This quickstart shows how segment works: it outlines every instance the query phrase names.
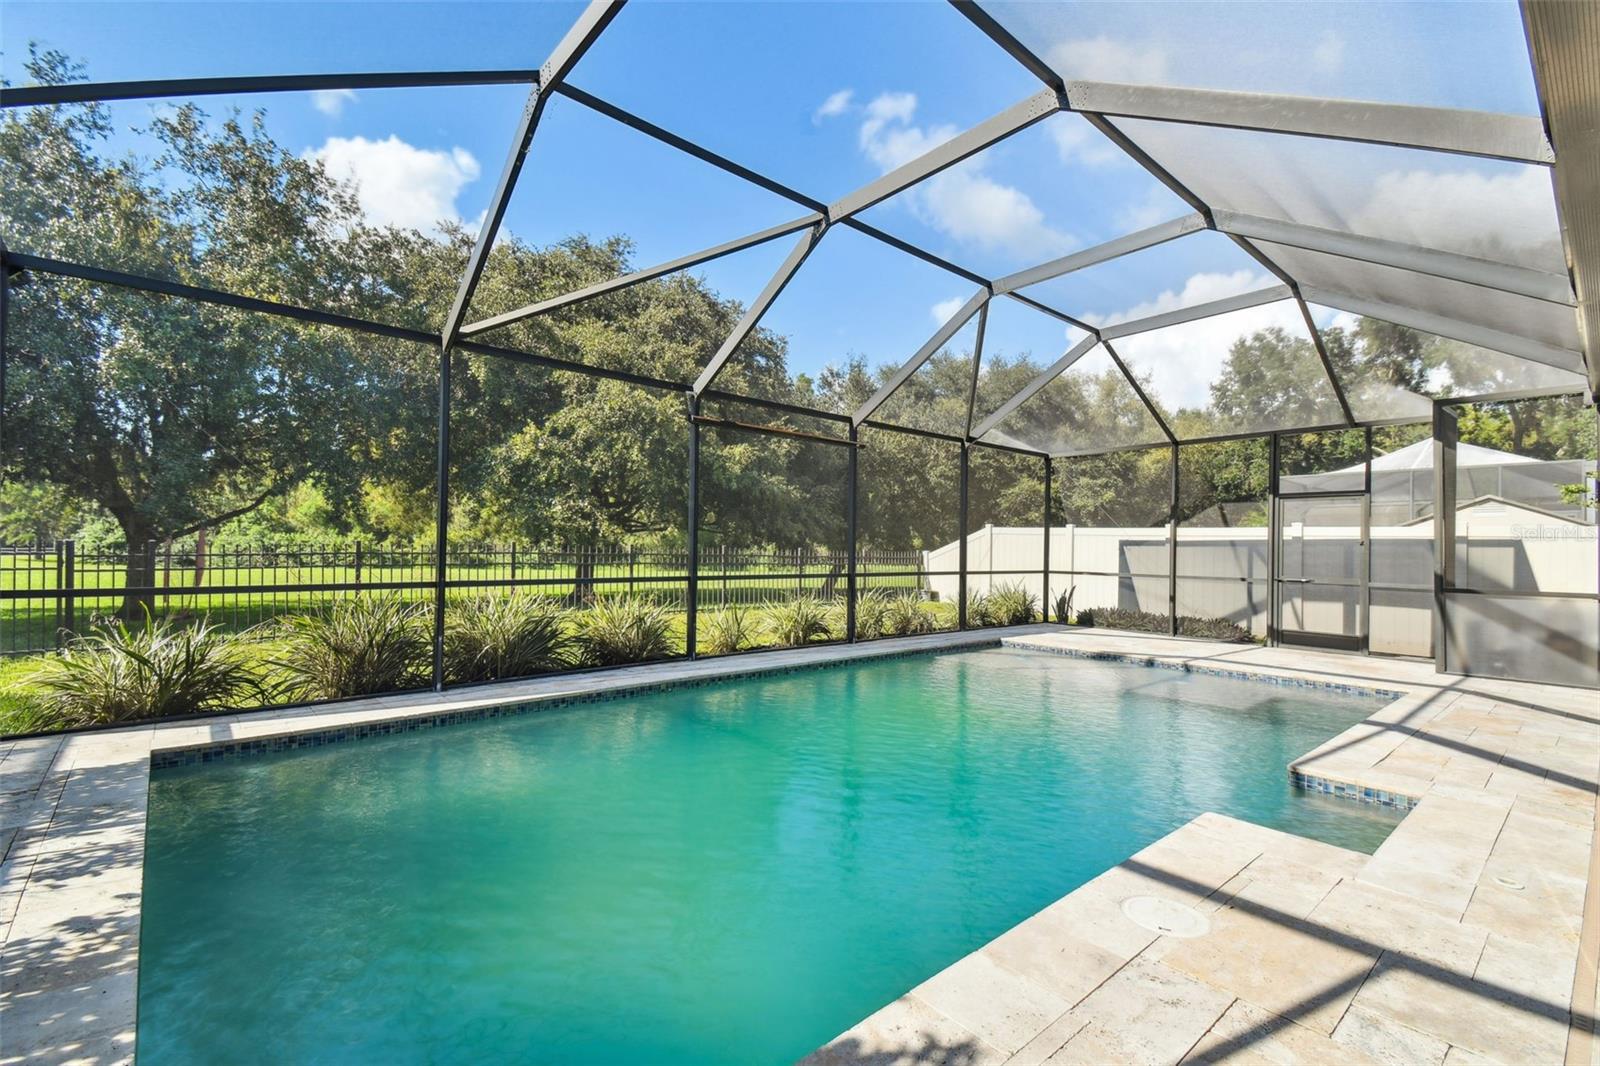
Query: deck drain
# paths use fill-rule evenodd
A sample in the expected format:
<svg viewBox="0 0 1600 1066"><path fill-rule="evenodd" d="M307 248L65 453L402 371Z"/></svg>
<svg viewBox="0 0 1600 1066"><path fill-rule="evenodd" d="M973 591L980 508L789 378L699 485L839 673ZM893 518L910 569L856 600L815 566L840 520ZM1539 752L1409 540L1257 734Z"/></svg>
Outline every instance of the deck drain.
<svg viewBox="0 0 1600 1066"><path fill-rule="evenodd" d="M1493 879L1495 883L1507 889L1520 891L1526 888L1525 883L1521 881L1511 877L1503 875L1496 875Z"/></svg>
<svg viewBox="0 0 1600 1066"><path fill-rule="evenodd" d="M1135 896L1124 900L1120 907L1125 916L1145 929L1165 935L1183 938L1195 938L1205 935L1209 930L1209 920L1205 915L1186 905L1152 896Z"/></svg>

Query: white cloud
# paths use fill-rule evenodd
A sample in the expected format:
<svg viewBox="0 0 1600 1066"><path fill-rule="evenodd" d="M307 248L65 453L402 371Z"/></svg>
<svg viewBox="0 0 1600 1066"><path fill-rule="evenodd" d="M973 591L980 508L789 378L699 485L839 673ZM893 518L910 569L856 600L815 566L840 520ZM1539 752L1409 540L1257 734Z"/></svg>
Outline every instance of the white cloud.
<svg viewBox="0 0 1600 1066"><path fill-rule="evenodd" d="M384 140L369 140L363 137L330 137L321 148L304 152L306 158L319 160L334 178L354 184L362 210L370 223L431 231L442 221L460 219L455 200L464 186L479 177L481 168L475 158L461 146L446 151L417 148L393 135Z"/></svg>
<svg viewBox="0 0 1600 1066"><path fill-rule="evenodd" d="M1124 83L1169 84L1169 56L1165 48L1157 45L1126 42L1101 35L1091 38L1070 39L1058 43L1049 49L1046 58L1050 65L1070 78Z"/></svg>
<svg viewBox="0 0 1600 1066"><path fill-rule="evenodd" d="M1325 33L1319 42L1310 53L1311 65L1317 72L1325 75L1338 73L1344 67L1345 41L1341 36L1330 31Z"/></svg>
<svg viewBox="0 0 1600 1066"><path fill-rule="evenodd" d="M1121 338L1113 342L1118 354L1126 358L1135 374L1150 374L1154 396L1170 408L1205 406L1210 400L1210 383L1221 373L1234 340L1274 325L1297 337L1305 334L1304 323L1293 301L1283 301L1187 323L1182 326ZM1201 273L1189 277L1180 291L1166 290L1153 299L1115 313L1082 316L1096 326L1132 320L1267 287L1276 279L1246 269L1229 273Z"/></svg>
<svg viewBox="0 0 1600 1066"><path fill-rule="evenodd" d="M902 195L901 202L924 223L961 243L991 251L1004 251L1030 260L1063 254L1079 242L1049 225L1040 209L1025 192L989 177L984 171L985 161L980 154L919 184ZM956 135L957 128L948 124L928 127L912 124L917 104L915 93L892 92L879 95L867 104L858 135L860 150L885 173L899 167Z"/></svg>
<svg viewBox="0 0 1600 1066"><path fill-rule="evenodd" d="M1549 176L1542 167L1523 167L1498 173L1464 169L1449 171L1392 171L1376 176L1368 202L1351 216L1348 225L1353 230L1484 257L1506 259L1530 265L1529 254L1544 258L1545 269L1563 269L1553 194Z"/></svg>
<svg viewBox="0 0 1600 1066"><path fill-rule="evenodd" d="M1076 115L1064 114L1048 120L1047 126L1062 162L1068 164L1076 162L1097 166L1112 164L1129 159L1124 153L1090 126L1087 121Z"/></svg>
<svg viewBox="0 0 1600 1066"><path fill-rule="evenodd" d="M967 302L964 298L957 296L936 303L930 309L930 314L937 324L942 326Z"/></svg>
<svg viewBox="0 0 1600 1066"><path fill-rule="evenodd" d="M1172 201L1173 197L1164 186L1150 185L1143 197L1120 207L1116 214L1117 228L1123 231L1140 230L1181 215L1184 211L1181 207L1175 211Z"/></svg>
<svg viewBox="0 0 1600 1066"><path fill-rule="evenodd" d="M337 117L342 114L345 105L358 99L354 91L347 89L334 89L332 90L317 90L312 93L312 102L315 108L320 112L331 117Z"/></svg>
<svg viewBox="0 0 1600 1066"><path fill-rule="evenodd" d="M849 107L853 99L853 89L845 88L830 94L826 99L816 110L813 115L813 124L819 124L826 119L843 114Z"/></svg>

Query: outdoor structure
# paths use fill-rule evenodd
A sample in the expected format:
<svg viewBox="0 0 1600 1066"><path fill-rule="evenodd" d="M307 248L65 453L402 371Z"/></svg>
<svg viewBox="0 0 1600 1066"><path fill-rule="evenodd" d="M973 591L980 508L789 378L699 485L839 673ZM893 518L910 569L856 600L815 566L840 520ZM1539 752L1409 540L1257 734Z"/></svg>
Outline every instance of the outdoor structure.
<svg viewBox="0 0 1600 1066"><path fill-rule="evenodd" d="M887 21L935 17L1027 91L966 129L925 117L892 84L868 104L844 88L784 115L749 84L710 93L696 79L746 61L756 90L783 85L773 54L812 65L817 41L773 33L753 62L719 19L794 19L842 48L866 5L664 4L503 5L562 27L504 69L381 70L87 81L65 52L30 52L30 83L0 90L0 502L47 515L0 550L0 1062L258 1061L987 1062L1600 1062L1600 92L1600 4L1145 5L981 0L881 5ZM317 152L184 104L158 118L148 165L110 133L109 103L302 95L330 118L353 93L498 90L516 103L489 199L428 226L371 221ZM705 211L744 234L639 266L625 225L597 229L540 177L636 191L677 222L682 188L663 158L726 181ZM812 187L743 155L732 109L753 99L764 130L807 134L854 106L851 180ZM1077 21L1129 19L1150 6L1209 67L1204 79ZM995 176L1007 151L1030 143L1026 177L1097 217L1093 240L1076 241ZM1005 215L1018 241L1004 252L918 222L952 201ZM893 304L874 283L899 266L940 281ZM952 76L932 49L914 58L974 100L1004 81ZM619 140L563 155L565 122L590 122ZM797 324L826 334L826 360L788 363ZM1144 190L1103 211L1084 170L1112 160L1100 182ZM1299 22L1348 17L1369 54ZM737 299L714 270L767 255ZM512 209L518 190L550 219L536 238ZM603 78L622 68L645 102L625 106ZM466 183L477 162L460 150L431 158ZM1334 66L1347 94L1298 95ZM758 227L728 188L771 198ZM1455 39L1456 22L1487 11L1494 30ZM1260 47L1268 18L1304 48ZM1522 89L1477 94L1495 70ZM514 31L471 48L527 46Z"/></svg>
<svg viewBox="0 0 1600 1066"><path fill-rule="evenodd" d="M685 656L694 657L707 572L704 453L727 442L773 435L836 458L840 564L821 587L844 601L843 639L855 640L857 599L868 588L925 579L967 627L970 594L1022 581L1051 612L1060 593L1077 589L1073 607L1120 606L1164 616L1175 634L1183 617L1218 615L1259 639L1433 656L1440 668L1548 678L1540 649L1559 645L1559 677L1584 686L1600 679L1600 592L1596 589L1592 454L1538 467L1517 453L1490 467L1458 440L1458 411L1563 398L1590 405L1600 377L1600 215L1595 209L1595 104L1582 87L1600 49L1600 31L1586 6L1531 0L1523 6L1540 114L1498 114L1418 105L1092 80L1049 51L1058 15L1050 6L956 3L960 15L1040 82L1038 91L836 199L816 198L582 89L582 61L623 9L621 3L592 3L537 70L294 75L6 87L0 105L12 113L74 102L445 85L528 84L527 100L448 312L423 329L41 253L29 232L3 233L7 301L25 279L73 278L437 351L436 538L430 561L435 689L445 684L441 653L452 595L508 582L451 576L451 482L459 467L456 374L469 358L551 369L681 396L687 451L685 553L673 572L628 577L628 583L682 591ZM559 98L792 203L792 221L550 298L487 314L474 303L510 199L526 170L563 165L540 152L541 116ZM874 224L872 210L1047 122L1069 120L1135 161L1189 211L1103 243L996 277L975 271ZM969 284L971 293L871 395L847 410L803 406L729 388L764 318L794 280L823 267L813 253L851 238L936 267ZM787 255L696 375L667 380L583 358L491 341L507 329L771 242L786 242ZM903 570L861 565L861 455L890 432L947 443L953 460L954 544ZM1152 257L1211 241L1224 269L1241 259L1271 283L1110 322L1083 309L1070 282L1132 276ZM1183 400L1169 384L1185 344L1211 360L1231 321L1264 306L1290 315L1256 369L1286 382L1275 393L1246 395L1213 376L1209 401ZM1018 309L1053 320L1071 341L1040 374L1008 397L984 400L985 338ZM1063 490L1089 466L1136 453L1158 468L1142 521L1085 522ZM1038 487L1037 528L1056 530L1015 554L990 549L980 485L983 462L1025 465ZM1251 499L1186 500L1185 457L1238 444L1261 471ZM1398 376L1382 344L1330 346L1331 322L1397 329L1440 353L1425 373ZM961 417L936 416L917 396L962 402L930 377L934 357L975 326ZM1297 467L1294 452L1313 436L1337 441L1357 463L1329 470ZM1540 188L1532 210L1497 214L1475 190L1501 182ZM152 560L121 594L163 596ZM1377 456L1397 427L1418 427L1408 447ZM1239 509L1255 514L1249 534L1217 531ZM1387 612L1402 612L1407 640L1388 639ZM528 576L509 585L571 584L575 578ZM1331 551L1327 566L1302 555L1312 541ZM336 579L286 591L359 589ZM769 575L807 589L805 570ZM1083 389L1091 374L1102 400L1085 407ZM38 590L9 588L0 597L36 600ZM1444 175L1444 183L1403 181L1405 174ZM1431 619L1426 643L1413 621ZM592 587L615 592L615 574Z"/></svg>

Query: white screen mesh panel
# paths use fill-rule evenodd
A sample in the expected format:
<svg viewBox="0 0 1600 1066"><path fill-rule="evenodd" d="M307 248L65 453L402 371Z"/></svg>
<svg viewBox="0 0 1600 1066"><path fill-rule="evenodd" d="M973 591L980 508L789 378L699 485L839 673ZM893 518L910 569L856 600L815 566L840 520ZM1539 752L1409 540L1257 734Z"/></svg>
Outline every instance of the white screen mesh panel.
<svg viewBox="0 0 1600 1066"><path fill-rule="evenodd" d="M1117 339L1111 344L1164 412L1179 439L1229 433L1336 424L1344 417L1295 302L1281 301Z"/></svg>
<svg viewBox="0 0 1600 1066"><path fill-rule="evenodd" d="M983 437L984 441L1044 451L1054 455L1093 452L1126 445L1159 443L1166 437L1103 347L1096 347L1004 418Z"/></svg>
<svg viewBox="0 0 1600 1066"><path fill-rule="evenodd" d="M1394 147L1252 131L1119 118L1115 124L1213 209L1234 211L1470 255L1554 273L1566 272L1550 172L1543 167Z"/></svg>
<svg viewBox="0 0 1600 1066"><path fill-rule="evenodd" d="M1319 252L1256 240L1257 246L1301 285L1392 303L1523 337L1572 352L1571 369L1579 369L1583 362L1573 307L1439 277Z"/></svg>

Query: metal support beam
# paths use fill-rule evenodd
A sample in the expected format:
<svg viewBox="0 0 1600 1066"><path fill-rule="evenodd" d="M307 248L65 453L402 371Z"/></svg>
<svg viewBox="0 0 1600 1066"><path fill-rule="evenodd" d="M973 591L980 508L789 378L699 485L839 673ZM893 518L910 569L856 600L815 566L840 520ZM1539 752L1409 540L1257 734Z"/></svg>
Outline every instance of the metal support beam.
<svg viewBox="0 0 1600 1066"><path fill-rule="evenodd" d="M553 91L587 108L728 173L775 194L809 210L824 213L828 204L789 187L769 177L744 166L596 96L569 82L552 87Z"/></svg>
<svg viewBox="0 0 1600 1066"><path fill-rule="evenodd" d="M981 289L969 298L895 374L852 414L852 422L858 426L868 419L877 409L937 351L945 345L990 300L987 289Z"/></svg>
<svg viewBox="0 0 1600 1066"><path fill-rule="evenodd" d="M854 644L857 640L858 555L858 516L859 446L859 428L853 424L849 430L849 448L847 466L847 534L848 540L847 571L846 640Z"/></svg>
<svg viewBox="0 0 1600 1066"><path fill-rule="evenodd" d="M968 629L968 567L970 444L964 441L960 446L958 519L960 534L958 544L958 630Z"/></svg>
<svg viewBox="0 0 1600 1066"><path fill-rule="evenodd" d="M478 284L528 152L550 89L558 85L620 11L624 0L590 0L589 4L541 68L539 82L531 91L520 116L509 152L441 333L442 347L449 348L454 344L467 309Z"/></svg>
<svg viewBox="0 0 1600 1066"><path fill-rule="evenodd" d="M1413 148L1544 165L1553 163L1555 157L1540 120L1529 116L1396 104L1287 95L1073 80L1065 84L1066 105L1070 110L1106 116L1242 129Z"/></svg>
<svg viewBox="0 0 1600 1066"><path fill-rule="evenodd" d="M641 270L591 285L460 327L460 336L470 337L532 317L700 265L742 250L756 246L814 225L822 220L820 213L814 213Z"/></svg>
<svg viewBox="0 0 1600 1066"><path fill-rule="evenodd" d="M1038 79L1058 93L1065 93L1066 83L1052 67L1025 45L975 0L951 0L952 5L963 15Z"/></svg>
<svg viewBox="0 0 1600 1066"><path fill-rule="evenodd" d="M12 281L12 269L4 244L0 242L0 457L4 456L4 447L7 410L7 368L9 360L8 333L9 297Z"/></svg>
<svg viewBox="0 0 1600 1066"><path fill-rule="evenodd" d="M1554 168L1554 183L1567 260L1577 297L1579 331L1586 351L1587 374L1591 393L1600 393L1600 165L1600 96L1595 87L1595 71L1600 69L1600 7L1591 3L1572 3L1561 0L1522 0L1521 6L1544 123L1559 153Z"/></svg>
<svg viewBox="0 0 1600 1066"><path fill-rule="evenodd" d="M835 201L828 209L830 219L837 221L859 213L952 166L1057 112L1061 107L1060 97L1052 90L1042 90L984 121L962 132L914 159Z"/></svg>
<svg viewBox="0 0 1600 1066"><path fill-rule="evenodd" d="M686 586L686 654L691 660L697 657L697 625L700 552L699 554L699 453L701 430L699 420L700 398L691 393L686 396L689 439L688 445L687 532L688 569Z"/></svg>
<svg viewBox="0 0 1600 1066"><path fill-rule="evenodd" d="M996 279L993 289L997 295L1008 293L1179 238L1207 228L1207 219L1202 213L1195 212L1039 265Z"/></svg>
<svg viewBox="0 0 1600 1066"><path fill-rule="evenodd" d="M1342 385L1333 365L1324 340L1297 285L1293 286L1294 298L1325 374L1327 380L1339 405L1347 425L1354 425L1356 421L1355 416Z"/></svg>
<svg viewBox="0 0 1600 1066"><path fill-rule="evenodd" d="M1514 356L1579 375L1583 373L1583 357L1581 353L1555 347L1515 335L1452 319L1433 313L1324 289L1302 286L1301 291L1306 300L1355 314L1364 315Z"/></svg>
<svg viewBox="0 0 1600 1066"><path fill-rule="evenodd" d="M1268 552L1268 607L1266 641L1268 647L1278 647L1281 616L1281 596L1278 578L1281 565L1281 524L1282 516L1279 485L1280 445L1278 433L1268 434L1268 491L1269 497Z"/></svg>
<svg viewBox="0 0 1600 1066"><path fill-rule="evenodd" d="M979 380L981 372L989 302L985 301L979 308L977 328L972 364L966 415L963 434L970 439Z"/></svg>
<svg viewBox="0 0 1600 1066"><path fill-rule="evenodd" d="M1177 574L1178 552L1177 537L1180 518L1179 498L1180 492L1180 476L1179 447L1175 443L1170 446L1170 482L1169 519L1167 527L1168 571L1168 636L1178 636L1177 613Z"/></svg>
<svg viewBox="0 0 1600 1066"><path fill-rule="evenodd" d="M697 397L706 390L740 345L756 327L763 316L822 238L828 227L825 222L810 226L799 238L785 259L694 383L693 392Z"/></svg>
<svg viewBox="0 0 1600 1066"><path fill-rule="evenodd" d="M856 217L842 219L840 224L864 234L880 242L975 284L990 288L991 282L986 277L871 225Z"/></svg>
<svg viewBox="0 0 1600 1066"><path fill-rule="evenodd" d="M999 408L983 420L970 434L974 439L981 438L1021 405L1058 377L1096 346L1099 342L1096 337L1091 336L1080 341L1009 399Z"/></svg>
<svg viewBox="0 0 1600 1066"><path fill-rule="evenodd" d="M436 451L436 522L432 633L432 683L434 691L442 691L445 685L444 666L445 615L448 572L450 445L451 372L452 350L441 347L438 392Z"/></svg>
<svg viewBox="0 0 1600 1066"><path fill-rule="evenodd" d="M1106 339L1102 343L1106 351L1142 403L1169 443L1176 444L1177 440L1164 417L1140 384L1135 376L1117 353L1113 345Z"/></svg>
<svg viewBox="0 0 1600 1066"><path fill-rule="evenodd" d="M226 77L104 82L73 82L64 84L0 88L0 109L120 100L173 98L180 99L213 95L241 95L265 93L518 84L537 83L539 70L518 69L506 70L355 73Z"/></svg>
<svg viewBox="0 0 1600 1066"><path fill-rule="evenodd" d="M1566 276L1399 242L1262 217L1219 211L1214 218L1218 230L1232 236L1251 238L1498 290L1571 307L1575 303L1571 282Z"/></svg>
<svg viewBox="0 0 1600 1066"><path fill-rule="evenodd" d="M1453 407L1437 401L1433 408L1433 434L1434 571L1433 576L1434 608L1433 617L1435 672L1444 673L1449 669L1449 637L1447 591L1455 585L1456 505L1456 456L1459 438L1458 420Z"/></svg>
<svg viewBox="0 0 1600 1066"><path fill-rule="evenodd" d="M1289 284L1280 284L1263 289L1197 305L1100 328L1101 339L1110 340L1155 330L1293 298L1294 294Z"/></svg>
<svg viewBox="0 0 1600 1066"><path fill-rule="evenodd" d="M7 253L7 262L14 268L22 267L45 273L237 309L437 347L439 338L434 334L343 315L152 278L21 253ZM586 365L509 348L462 340L454 346L457 351L512 360L523 363L664 390L681 390L685 384L609 368ZM846 417L816 412L814 417L842 419ZM767 401L739 398L747 402L771 404Z"/></svg>
<svg viewBox="0 0 1600 1066"><path fill-rule="evenodd" d="M1041 619L1047 623L1051 621L1050 569L1052 501L1052 460L1048 455L1043 458L1043 491L1044 495L1043 520ZM1057 620L1065 623L1065 618Z"/></svg>

